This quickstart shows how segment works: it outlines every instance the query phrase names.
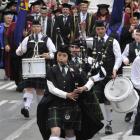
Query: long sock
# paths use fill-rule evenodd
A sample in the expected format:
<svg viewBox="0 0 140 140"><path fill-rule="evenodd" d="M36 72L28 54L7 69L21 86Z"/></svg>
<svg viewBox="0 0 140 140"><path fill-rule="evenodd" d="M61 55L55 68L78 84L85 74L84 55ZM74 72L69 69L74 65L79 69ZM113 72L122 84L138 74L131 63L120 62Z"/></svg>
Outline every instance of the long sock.
<svg viewBox="0 0 140 140"><path fill-rule="evenodd" d="M106 118L107 124L111 125L112 117L112 109L110 105L104 105L106 116Z"/></svg>
<svg viewBox="0 0 140 140"><path fill-rule="evenodd" d="M49 140L60 140L60 138L55 136L50 136Z"/></svg>
<svg viewBox="0 0 140 140"><path fill-rule="evenodd" d="M43 96L44 95L36 95L37 100L38 104L41 100Z"/></svg>
<svg viewBox="0 0 140 140"><path fill-rule="evenodd" d="M76 139L75 135L74 137L66 137L65 140L76 140Z"/></svg>
<svg viewBox="0 0 140 140"><path fill-rule="evenodd" d="M24 93L23 98L24 103L24 107L28 109L32 106L31 105L33 98L33 94L29 93L25 92L27 93Z"/></svg>
<svg viewBox="0 0 140 140"><path fill-rule="evenodd" d="M137 114L137 109L136 107L133 111L133 114L130 121L132 124L134 122L136 114Z"/></svg>

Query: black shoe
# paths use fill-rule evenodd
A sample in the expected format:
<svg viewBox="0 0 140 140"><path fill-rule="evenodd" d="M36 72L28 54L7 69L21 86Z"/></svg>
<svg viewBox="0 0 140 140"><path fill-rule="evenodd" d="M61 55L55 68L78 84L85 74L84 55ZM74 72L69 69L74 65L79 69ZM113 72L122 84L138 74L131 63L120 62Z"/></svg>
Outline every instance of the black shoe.
<svg viewBox="0 0 140 140"><path fill-rule="evenodd" d="M130 121L133 114L133 112L130 112L126 114L125 118L125 122L129 122Z"/></svg>
<svg viewBox="0 0 140 140"><path fill-rule="evenodd" d="M21 113L25 118L29 118L29 110L25 108L23 108L21 109Z"/></svg>
<svg viewBox="0 0 140 140"><path fill-rule="evenodd" d="M109 125L106 125L105 130L105 134L108 135L113 134L112 129L113 128Z"/></svg>

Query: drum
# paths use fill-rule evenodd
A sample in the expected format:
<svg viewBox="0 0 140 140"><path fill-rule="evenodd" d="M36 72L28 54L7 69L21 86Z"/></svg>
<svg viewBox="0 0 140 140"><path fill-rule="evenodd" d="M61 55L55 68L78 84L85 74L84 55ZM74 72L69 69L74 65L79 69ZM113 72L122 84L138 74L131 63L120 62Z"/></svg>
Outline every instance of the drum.
<svg viewBox="0 0 140 140"><path fill-rule="evenodd" d="M86 40L87 48L91 48L92 50L93 46L93 37L90 37L86 38Z"/></svg>
<svg viewBox="0 0 140 140"><path fill-rule="evenodd" d="M110 101L112 106L114 110L121 113L125 112L125 113L133 111L137 106L138 105L139 97L137 93L133 88L133 86L131 82L128 78L124 77L118 77L114 80L111 80L106 84L104 92L105 92L105 94L106 98Z"/></svg>
<svg viewBox="0 0 140 140"><path fill-rule="evenodd" d="M123 77L126 77L130 79L131 75L131 66L123 66L123 69L122 74L123 72Z"/></svg>
<svg viewBox="0 0 140 140"><path fill-rule="evenodd" d="M27 59L22 59L22 75L23 79L30 78L38 78L36 77L41 78L45 78L46 74L46 65L45 58L25 58Z"/></svg>

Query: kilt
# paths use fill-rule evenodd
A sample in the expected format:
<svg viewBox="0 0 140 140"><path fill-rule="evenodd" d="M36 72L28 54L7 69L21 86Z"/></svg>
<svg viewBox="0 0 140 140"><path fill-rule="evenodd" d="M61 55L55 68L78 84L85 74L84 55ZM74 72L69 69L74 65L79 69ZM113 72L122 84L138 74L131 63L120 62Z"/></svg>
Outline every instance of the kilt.
<svg viewBox="0 0 140 140"><path fill-rule="evenodd" d="M23 89L26 88L30 88L41 89L45 89L47 84L46 81L46 79L44 78L27 78L29 79L25 79L19 83L19 87Z"/></svg>
<svg viewBox="0 0 140 140"><path fill-rule="evenodd" d="M95 84L92 89L94 94L95 94L99 101L99 103L103 103L110 104L109 102L105 96L104 90L106 85L108 82L109 80L110 82L110 78L106 78L108 79L105 79L96 83Z"/></svg>
<svg viewBox="0 0 140 140"><path fill-rule="evenodd" d="M48 140L51 134L50 127L58 126L58 127L62 128L65 121L65 126L69 129L70 127L75 130L76 138L78 140L84 140L91 139L99 130L103 128L103 123L100 121L103 120L103 116L98 102L96 96L90 92L89 94L89 92L86 94L80 94L79 98L79 101L70 103L69 103L68 99L67 101L61 98L61 100L59 103L58 100L58 98L51 94L45 94L41 101L38 105L37 110L37 123L40 131L44 140ZM62 112L66 112L61 109L64 105L63 103L64 101L65 105L73 105L72 107L76 108L71 110L77 110L77 114L76 111L72 112L72 114L76 114L81 115L76 119L79 121L75 121L68 123L67 122L68 120L63 121L63 119L62 119L65 113L60 113ZM61 133L61 137L65 138L65 134L64 130L66 129L62 129ZM72 125L69 127L67 127L67 123L68 124ZM80 105L80 113L78 110ZM66 115L66 119L70 117ZM78 109L76 106L78 103ZM79 129L80 127L80 130L76 130L77 128ZM57 103L55 102L54 101L54 100L57 101ZM59 106L59 107L57 106L58 104ZM48 118L49 116L49 120Z"/></svg>
<svg viewBox="0 0 140 140"><path fill-rule="evenodd" d="M76 106L74 105L72 106L66 106L56 107L52 107L48 108L48 120L47 124L49 128L55 127L59 127L64 130L68 129L81 130L81 110L79 106L77 104Z"/></svg>

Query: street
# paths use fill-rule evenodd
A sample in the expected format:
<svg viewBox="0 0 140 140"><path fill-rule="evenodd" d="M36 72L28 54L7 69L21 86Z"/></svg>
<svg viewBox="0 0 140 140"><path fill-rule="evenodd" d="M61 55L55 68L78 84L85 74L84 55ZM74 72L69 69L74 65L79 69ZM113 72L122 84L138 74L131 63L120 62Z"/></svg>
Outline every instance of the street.
<svg viewBox="0 0 140 140"><path fill-rule="evenodd" d="M13 81L9 81L3 80L3 71L0 71L0 140L42 140L39 130L36 123L36 109L37 105L36 102L36 98L34 94L34 99L30 113L30 119L26 119L20 114L20 110L22 106L22 93L16 92L16 86ZM123 113L121 114L114 111L113 112L113 123L112 121L113 130L114 134L112 135L106 136L104 133L104 128L95 136L90 140L118 140L118 138L122 137L128 133L131 128L132 130L132 126L133 122L129 123L124 122L124 118L125 114ZM103 111L104 113L103 105L101 105Z"/></svg>

